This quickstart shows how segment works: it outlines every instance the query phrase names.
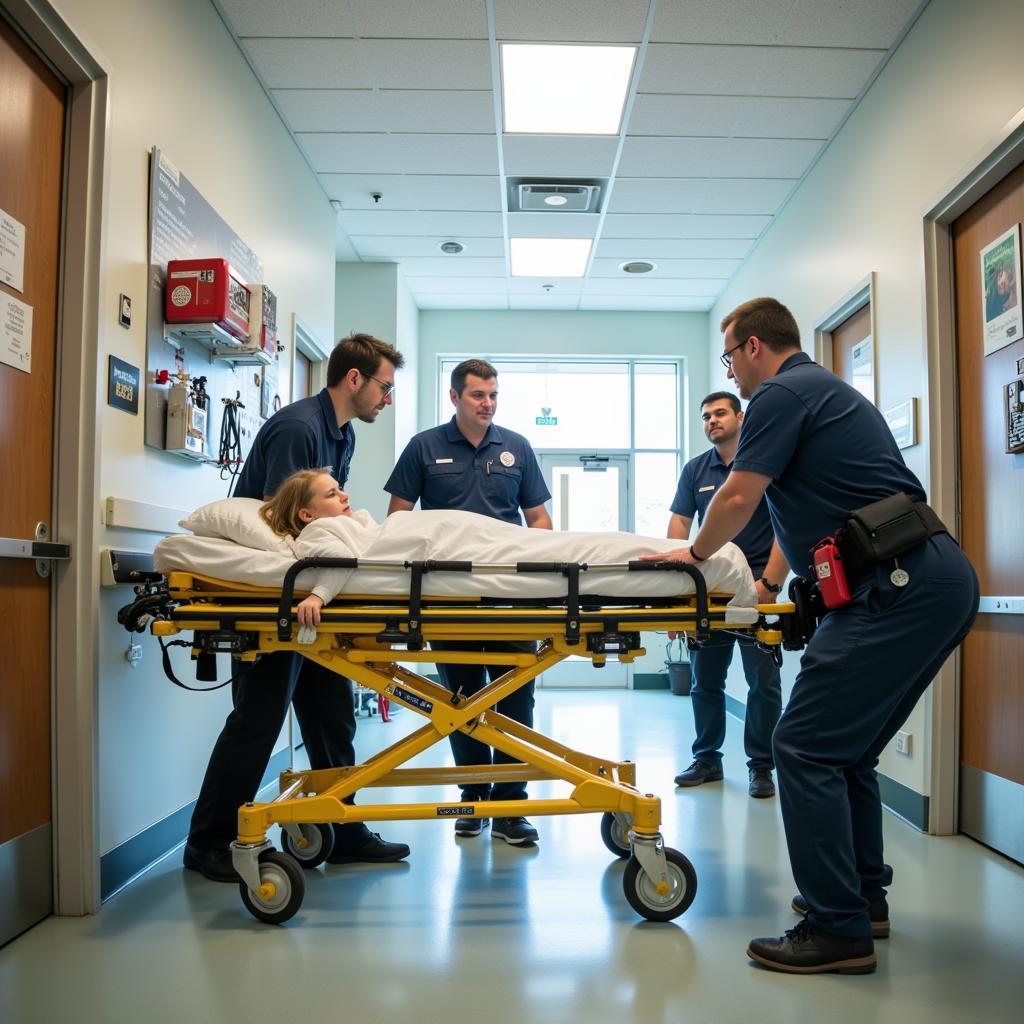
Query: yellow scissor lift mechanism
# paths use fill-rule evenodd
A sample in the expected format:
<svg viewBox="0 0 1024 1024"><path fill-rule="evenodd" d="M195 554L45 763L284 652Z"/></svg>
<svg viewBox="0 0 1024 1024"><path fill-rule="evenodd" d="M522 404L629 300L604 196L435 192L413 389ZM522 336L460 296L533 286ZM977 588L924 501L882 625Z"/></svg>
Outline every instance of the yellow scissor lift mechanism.
<svg viewBox="0 0 1024 1024"><path fill-rule="evenodd" d="M683 853L663 845L660 798L637 790L634 763L614 761L573 750L497 712L494 707L509 694L572 654L602 666L610 653L627 663L645 653L639 642L640 630L681 630L699 642L722 628L745 634L775 652L792 640L793 604L760 605L757 623L739 627L727 625L724 600L708 594L701 572L679 563L644 563L589 566L573 563L519 563L515 566L475 566L467 562L373 562L344 558L296 561L279 591L177 572L137 590L137 600L118 615L128 630L150 629L159 639L192 630L193 657L203 659L225 651L244 663L276 651L294 651L425 717L424 726L354 767L281 772L278 797L269 802L244 804L238 811L238 839L230 846L244 904L259 921L280 923L295 915L305 895L302 868L315 868L329 857L334 839L332 824L478 816L494 817L602 813L601 837L611 853L628 860L622 881L627 900L641 916L654 921L672 920L691 906L697 883L695 870ZM312 643L298 643L293 598L295 577L306 568L398 569L412 574L408 597L342 597L324 608ZM568 578L568 595L563 604L529 601L491 605L477 599L422 599L423 575L438 571L558 572ZM344 802L357 792L377 787L431 786L561 779L573 787L568 798L511 801L356 804ZM579 595L579 573L628 570L678 570L692 577L697 593L691 598L602 599ZM518 760L516 764L405 769L400 766L459 729ZM507 664L508 671L470 698L456 694L398 663ZM430 651L424 647L429 641L538 640L537 653ZM266 832L280 824L283 853L274 849Z"/></svg>

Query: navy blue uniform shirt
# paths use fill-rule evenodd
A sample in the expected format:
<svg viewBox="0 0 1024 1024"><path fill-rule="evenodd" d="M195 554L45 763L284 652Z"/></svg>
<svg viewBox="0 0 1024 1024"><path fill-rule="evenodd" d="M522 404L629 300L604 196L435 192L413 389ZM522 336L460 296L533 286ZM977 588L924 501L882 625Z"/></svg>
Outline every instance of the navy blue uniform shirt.
<svg viewBox="0 0 1024 1024"><path fill-rule="evenodd" d="M349 422L340 428L329 393L325 388L316 395L296 401L275 413L259 430L237 480L234 496L262 499L266 496L273 495L291 474L300 470L319 469L332 474L342 488L346 482L355 445L355 434Z"/></svg>
<svg viewBox="0 0 1024 1024"><path fill-rule="evenodd" d="M730 467L723 462L716 448L710 450L688 461L684 466L671 507L671 512L692 520L696 514L699 522L703 522L709 504L730 473ZM773 541L772 525L766 501L762 500L749 522L733 541L742 551L755 578L759 578L763 573L769 558Z"/></svg>
<svg viewBox="0 0 1024 1024"><path fill-rule="evenodd" d="M454 416L449 422L419 433L409 441L384 488L387 493L413 503L419 500L422 509L455 509L474 512L507 522L522 524L519 508L534 508L550 498L531 445L523 435L490 424L480 445L475 449L460 431Z"/></svg>
<svg viewBox="0 0 1024 1024"><path fill-rule="evenodd" d="M874 405L845 382L801 352L786 359L776 375L763 382L753 393L746 412L732 469L760 473L772 477L766 496L775 534L791 568L801 574L811 563L810 549L822 538L834 534L853 510L902 491L915 501L926 500L922 485L905 464L887 423Z"/></svg>

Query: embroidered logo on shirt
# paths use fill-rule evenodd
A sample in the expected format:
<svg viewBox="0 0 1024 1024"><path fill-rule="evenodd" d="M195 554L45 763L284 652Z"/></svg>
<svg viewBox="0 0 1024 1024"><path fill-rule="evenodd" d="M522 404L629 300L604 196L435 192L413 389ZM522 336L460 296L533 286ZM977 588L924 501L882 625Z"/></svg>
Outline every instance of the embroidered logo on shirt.
<svg viewBox="0 0 1024 1024"><path fill-rule="evenodd" d="M514 466L516 460L514 454L506 450L501 453L499 457L501 464L507 468Z"/></svg>

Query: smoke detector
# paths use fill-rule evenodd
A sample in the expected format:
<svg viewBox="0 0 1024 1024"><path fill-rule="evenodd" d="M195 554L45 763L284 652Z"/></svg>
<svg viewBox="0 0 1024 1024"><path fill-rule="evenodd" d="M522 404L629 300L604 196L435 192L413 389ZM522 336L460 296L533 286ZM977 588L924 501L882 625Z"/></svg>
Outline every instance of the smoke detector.
<svg viewBox="0 0 1024 1024"><path fill-rule="evenodd" d="M463 244L454 240L449 240L440 243L439 248L442 252L448 255L456 255L461 253L465 250Z"/></svg>
<svg viewBox="0 0 1024 1024"><path fill-rule="evenodd" d="M509 212L533 212L586 213L598 212L602 189L601 183L593 180L583 181L555 180L550 181L523 179L509 179Z"/></svg>
<svg viewBox="0 0 1024 1024"><path fill-rule="evenodd" d="M649 261L639 260L635 261L630 261L620 264L619 269L628 274L644 274L649 273L655 269L657 265Z"/></svg>

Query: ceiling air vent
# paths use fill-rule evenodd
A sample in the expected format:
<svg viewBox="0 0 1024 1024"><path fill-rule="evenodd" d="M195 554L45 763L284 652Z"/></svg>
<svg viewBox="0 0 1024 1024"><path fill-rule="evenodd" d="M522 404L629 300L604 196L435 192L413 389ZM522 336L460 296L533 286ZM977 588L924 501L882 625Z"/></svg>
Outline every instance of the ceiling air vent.
<svg viewBox="0 0 1024 1024"><path fill-rule="evenodd" d="M601 191L600 184L588 182L527 182L519 181L514 185L512 210L526 212L565 212L584 213L597 212Z"/></svg>

